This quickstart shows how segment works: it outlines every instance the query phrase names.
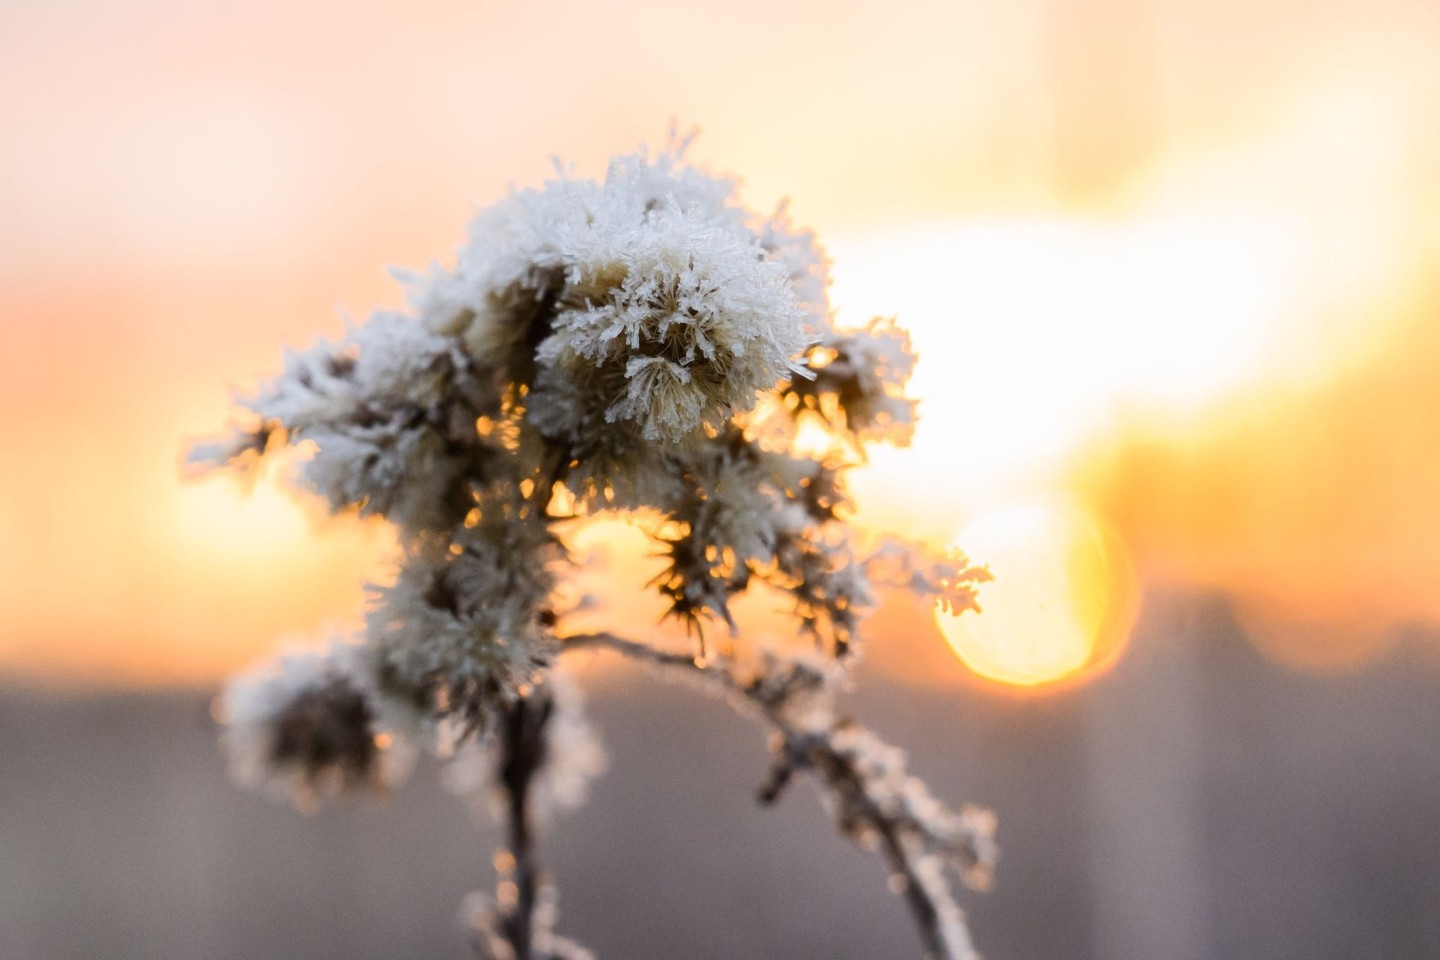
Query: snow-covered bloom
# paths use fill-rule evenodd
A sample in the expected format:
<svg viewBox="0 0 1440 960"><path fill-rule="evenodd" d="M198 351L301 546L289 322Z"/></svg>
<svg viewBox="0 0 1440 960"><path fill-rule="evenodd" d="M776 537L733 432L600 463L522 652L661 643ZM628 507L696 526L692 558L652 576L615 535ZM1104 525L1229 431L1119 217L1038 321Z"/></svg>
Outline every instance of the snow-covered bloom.
<svg viewBox="0 0 1440 960"><path fill-rule="evenodd" d="M468 723L483 723L486 704L514 697L519 690L534 683L553 657L554 645L548 630L547 600L554 583L554 566L560 558L559 546L531 504L520 498L518 492L496 487L482 497L470 524L458 529L449 539L424 541L404 560L392 584L376 588L374 604L367 618L366 639L396 688L427 693L437 716L455 712Z"/></svg>
<svg viewBox="0 0 1440 960"><path fill-rule="evenodd" d="M309 350L287 354L285 373L244 403L261 425L257 430L239 432L231 440L198 448L191 457L224 462L255 448L262 451L270 433L281 433L292 442L307 441L312 450L297 472L300 484L323 496L333 511L355 506L362 514L380 514L408 531L444 528L458 521L469 508L470 484L488 477L500 452L476 434L475 419L498 409L499 399L491 383L474 369L455 340L431 333L410 317L382 312L338 342L321 341Z"/></svg>
<svg viewBox="0 0 1440 960"><path fill-rule="evenodd" d="M861 618L875 604L875 598L863 565L856 556L848 535L842 529L821 529L804 535L784 537L777 545L773 565L765 573L767 581L790 595L794 602L794 615L802 631L813 637L818 644L829 648L842 657L850 653Z"/></svg>
<svg viewBox="0 0 1440 960"><path fill-rule="evenodd" d="M606 236L599 221L566 270L566 288L549 337L541 343L538 355L544 364L558 366L590 389L607 422L632 422L646 439L680 440L703 426L715 430L737 412L752 409L760 392L803 370L798 359L811 342L805 316L782 263L767 258L752 233L718 225L697 208L683 209L673 198L665 205L649 212L639 224L616 225Z"/></svg>
<svg viewBox="0 0 1440 960"><path fill-rule="evenodd" d="M633 425L647 439L678 440L703 427L717 428L735 412L752 408L758 394L801 372L801 356L818 337L813 318L822 311L823 286L797 289L791 276L808 276L806 239L780 222L762 226L735 202L732 184L681 164L677 155L663 154L653 162L641 155L615 161L603 183L560 177L538 190L517 192L476 219L469 241L459 254L454 278L437 277L444 294L429 297L439 330L457 328L479 363L507 363L518 380L530 381L535 365L558 369L583 388L586 409L602 414L605 422Z"/></svg>
<svg viewBox="0 0 1440 960"><path fill-rule="evenodd" d="M829 284L829 261L821 248L813 231L796 228L791 221L786 204L782 203L772 216L761 225L759 232L760 244L770 257L784 265L787 270L792 288L816 330L827 330L829 326L828 288Z"/></svg>
<svg viewBox="0 0 1440 960"><path fill-rule="evenodd" d="M884 440L901 446L908 443L913 431L916 403L904 395L904 388L913 371L915 360L908 333L891 319L878 318L862 329L831 332L809 357L814 379L796 379L786 389L799 409L814 411L828 422L845 428L860 441Z"/></svg>
<svg viewBox="0 0 1440 960"><path fill-rule="evenodd" d="M970 565L963 553L956 549L939 550L920 543L886 536L864 561L867 576L872 583L905 589L920 596L933 598L939 608L952 615L978 609L977 594L980 585L993 579L988 568Z"/></svg>
<svg viewBox="0 0 1440 960"><path fill-rule="evenodd" d="M218 706L226 727L224 739L232 775L242 784L261 787L291 798L298 806L310 807L320 798L359 788L385 788L396 784L407 774L414 753L378 725L374 691L367 682L354 646L336 643L328 651L292 653L231 679Z"/></svg>
<svg viewBox="0 0 1440 960"><path fill-rule="evenodd" d="M813 234L792 224L784 205L767 218L739 203L734 182L686 163L681 142L666 152L617 158L600 181L563 171L539 188L516 191L476 216L452 264L399 274L409 305L405 312L379 312L341 337L286 356L283 373L242 401L249 420L221 440L192 448L192 462L245 467L289 443L302 451L295 479L333 511L375 515L394 526L400 551L393 579L373 589L362 640L237 677L225 694L226 742L237 777L308 801L341 789L392 784L416 742L452 758L446 778L466 794L483 787L506 801L491 806L509 829L496 897L478 914L479 953L493 960L558 960L587 954L553 932L553 900L535 858L532 823L538 808L578 803L604 757L555 661L565 651L596 644L699 679L768 723L777 738L775 772L763 795L772 800L796 770L816 776L844 833L866 844L882 834L891 870L907 884L930 958L969 958L968 940L944 870L981 883L993 861L992 824L980 811L948 812L904 769L902 755L834 713L833 702L876 585L904 586L957 611L974 608L974 588L986 575L963 558L886 546L865 557L848 527L846 476L871 440L907 441L916 409L903 390L915 362L906 333L889 320L837 331L827 300L827 262ZM575 634L575 604L565 600L571 527L605 511L625 511L659 543L667 564L651 584L702 638L700 649L683 654L605 634ZM801 656L753 649L749 666L703 646L703 627L716 619L739 631L731 603L757 583L792 599L794 622L814 646Z"/></svg>
<svg viewBox="0 0 1440 960"><path fill-rule="evenodd" d="M779 545L805 533L810 520L803 506L796 502L790 481L795 462L768 452L745 440L740 432L732 432L703 444L696 444L674 460L680 481L662 507L675 526L674 534L661 536L670 565L659 582L661 590L670 600L673 613L693 622L705 612L718 616L734 628L727 604L731 596L746 589L753 574L773 564Z"/></svg>
<svg viewBox="0 0 1440 960"><path fill-rule="evenodd" d="M613 428L605 419L605 409L595 403L586 386L563 369L543 368L537 374L536 387L528 399L527 424L571 460L563 482L581 502L594 509L638 509L660 503L671 497L679 484L671 461L677 445L648 442L637 431Z"/></svg>

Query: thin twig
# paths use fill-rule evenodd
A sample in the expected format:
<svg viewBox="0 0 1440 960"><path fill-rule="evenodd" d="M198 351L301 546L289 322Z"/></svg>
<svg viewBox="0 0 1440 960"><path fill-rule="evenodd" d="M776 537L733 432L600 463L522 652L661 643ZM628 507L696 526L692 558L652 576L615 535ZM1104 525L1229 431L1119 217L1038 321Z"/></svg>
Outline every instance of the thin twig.
<svg viewBox="0 0 1440 960"><path fill-rule="evenodd" d="M879 839L880 851L906 902L922 942L925 960L972 960L976 958L963 917L945 881L923 875L916 862L929 851L912 849L913 841L924 842L925 827L907 815L882 808L870 792L853 755L837 748L831 736L846 724L840 720L821 730L799 727L786 710L794 698L824 686L827 677L816 668L794 661L783 661L785 669L767 677L763 672L750 679L741 678L724 658L699 658L662 650L608 633L590 633L561 638L562 652L604 648L636 660L702 680L718 692L741 696L780 737L775 764L759 795L763 803L775 802L797 768L814 769L834 796L841 831L857 838L869 830Z"/></svg>
<svg viewBox="0 0 1440 960"><path fill-rule="evenodd" d="M880 837L883 856L894 877L898 877L903 885L902 892L922 941L925 960L947 960L956 955L944 938L939 910L920 877L915 873L896 824L871 801L853 767L826 748L812 750L810 763L822 772L830 786L863 811L864 818ZM958 954L964 956L971 952L967 943L959 946L966 952Z"/></svg>

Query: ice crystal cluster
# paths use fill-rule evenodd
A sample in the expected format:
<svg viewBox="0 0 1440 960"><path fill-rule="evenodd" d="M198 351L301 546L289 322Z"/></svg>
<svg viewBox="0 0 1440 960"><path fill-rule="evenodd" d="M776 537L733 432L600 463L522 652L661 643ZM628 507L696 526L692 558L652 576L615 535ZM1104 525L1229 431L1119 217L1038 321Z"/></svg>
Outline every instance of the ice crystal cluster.
<svg viewBox="0 0 1440 960"><path fill-rule="evenodd" d="M946 808L906 771L902 753L835 711L835 692L844 685L877 584L908 587L957 612L970 608L985 571L893 541L862 538L847 525L846 474L871 442L907 443L916 409L903 391L914 361L906 332L886 319L852 330L836 326L826 300L827 264L811 233L792 226L783 208L767 218L740 205L732 182L687 164L682 143L661 154L617 158L598 182L562 171L542 188L517 191L477 216L452 265L403 275L409 310L378 313L342 337L287 356L283 373L243 402L243 417L227 436L191 450L194 463L243 469L288 444L300 450L295 480L335 511L380 517L396 529L401 552L393 579L374 589L362 636L335 641L326 652L293 655L232 681L222 700L226 743L236 777L309 804L342 791L396 786L420 748L451 757L450 784L485 797L507 832L496 896L470 909L478 956L492 960L545 960L590 954L554 932L555 898L535 855L539 807L582 800L586 778L603 768L596 740L556 665L571 650L602 648L646 662L728 696L771 728L775 765L760 797L773 802L797 772L812 778L842 834L880 854L918 924L927 958L958 960L973 954L950 879L983 887L995 856L989 813ZM614 514L640 526L657 542L665 568L649 585L691 631L691 649L574 628L576 562L566 543L587 520ZM802 640L789 649L746 649L733 601L753 589L786 598Z"/></svg>

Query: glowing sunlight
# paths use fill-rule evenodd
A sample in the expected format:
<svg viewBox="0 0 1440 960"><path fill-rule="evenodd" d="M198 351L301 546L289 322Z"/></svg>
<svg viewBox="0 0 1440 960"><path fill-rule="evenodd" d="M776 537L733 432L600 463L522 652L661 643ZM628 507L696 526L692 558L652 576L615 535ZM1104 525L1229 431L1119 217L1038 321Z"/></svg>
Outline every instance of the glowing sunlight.
<svg viewBox="0 0 1440 960"><path fill-rule="evenodd" d="M956 654L977 674L1010 684L1031 686L1084 677L1112 662L1124 646L1134 619L1136 600L1135 580L1122 544L1076 506L1057 502L1039 502L1010 506L983 513L966 526L956 543L974 557L983 557L997 578L983 589L982 616L938 614L939 626Z"/></svg>
<svg viewBox="0 0 1440 960"><path fill-rule="evenodd" d="M1190 411L1261 372L1279 328L1292 274L1278 228L1256 223L1153 221L1118 223L1055 219L923 229L835 245L835 301L852 323L875 312L896 311L911 330L920 359L913 390L922 402L922 418L912 449L879 452L856 484L870 521L934 541L946 541L964 523L956 542L977 562L990 564L997 580L982 589L983 616L941 617L945 634L961 659L980 675L1008 683L1034 685L1087 673L1117 653L1133 620L1136 592L1123 544L1076 504L1014 506L1017 497L1062 493L1063 463L1135 405Z"/></svg>

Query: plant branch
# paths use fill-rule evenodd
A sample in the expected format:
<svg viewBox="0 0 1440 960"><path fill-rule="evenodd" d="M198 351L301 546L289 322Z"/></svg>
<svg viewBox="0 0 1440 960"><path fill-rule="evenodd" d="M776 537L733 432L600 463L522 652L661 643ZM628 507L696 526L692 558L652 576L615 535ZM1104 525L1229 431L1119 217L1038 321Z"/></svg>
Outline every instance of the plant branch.
<svg viewBox="0 0 1440 960"><path fill-rule="evenodd" d="M775 763L758 796L766 804L776 801L797 770L814 770L841 833L866 848L878 848L891 873L893 889L903 895L922 942L925 960L972 960L976 958L963 915L940 868L947 863L957 866L963 877L984 878L994 857L987 816L958 816L943 808L915 778L906 774L897 752L863 729L814 703L828 689L832 675L807 663L768 655L751 675L740 674L726 658L698 658L662 650L608 633L590 633L561 638L562 652L602 648L700 681L710 690L731 696L757 713L776 734Z"/></svg>
<svg viewBox="0 0 1440 960"><path fill-rule="evenodd" d="M531 794L533 779L546 760L546 726L553 710L553 700L546 693L538 692L518 700L503 710L499 733L501 746L496 781L503 794L510 869L508 879L502 871L497 902L501 910L499 931L512 950L514 960L532 960L535 929L535 915L541 879L536 850Z"/></svg>
<svg viewBox="0 0 1440 960"><path fill-rule="evenodd" d="M818 745L810 753L810 765L821 773L833 791L842 796L846 806L852 806L880 839L881 852L891 872L892 888L903 895L923 944L925 960L943 960L974 956L974 951L961 916L959 925L944 923L942 914L957 910L947 888L938 896L915 866L900 824L879 807L868 795L863 781L852 767L833 751Z"/></svg>

